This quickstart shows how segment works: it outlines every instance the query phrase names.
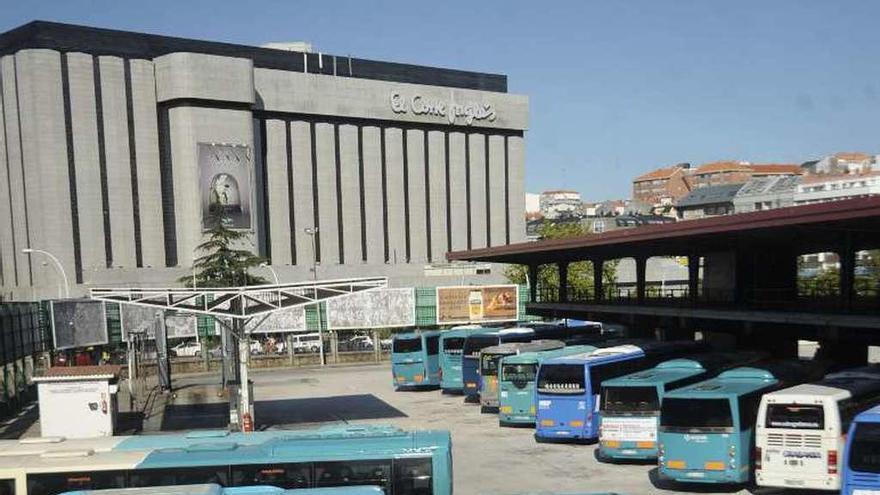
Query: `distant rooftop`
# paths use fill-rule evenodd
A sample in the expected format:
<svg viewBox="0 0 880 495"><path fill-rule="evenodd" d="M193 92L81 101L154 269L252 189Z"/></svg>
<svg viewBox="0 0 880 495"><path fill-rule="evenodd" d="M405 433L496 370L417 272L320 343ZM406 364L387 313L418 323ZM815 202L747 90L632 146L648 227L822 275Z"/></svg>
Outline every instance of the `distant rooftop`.
<svg viewBox="0 0 880 495"><path fill-rule="evenodd" d="M703 187L692 191L678 202L677 207L688 207L715 204L731 202L738 192L745 184L727 184Z"/></svg>

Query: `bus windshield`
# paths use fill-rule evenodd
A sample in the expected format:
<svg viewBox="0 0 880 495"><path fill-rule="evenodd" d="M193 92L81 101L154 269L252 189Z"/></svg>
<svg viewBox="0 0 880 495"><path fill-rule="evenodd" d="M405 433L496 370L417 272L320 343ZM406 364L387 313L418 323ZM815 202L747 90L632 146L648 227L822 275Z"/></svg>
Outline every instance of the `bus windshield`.
<svg viewBox="0 0 880 495"><path fill-rule="evenodd" d="M540 392L550 394L581 394L586 391L585 380L584 366L580 364L554 364L541 366L538 376L538 388Z"/></svg>
<svg viewBox="0 0 880 495"><path fill-rule="evenodd" d="M486 336L476 337L472 336L467 339L462 353L466 356L476 357L482 349L493 345L497 345L499 340L497 336Z"/></svg>
<svg viewBox="0 0 880 495"><path fill-rule="evenodd" d="M504 380L512 383L519 388L523 388L526 384L535 380L537 371L537 364L507 364L503 365L502 374Z"/></svg>
<svg viewBox="0 0 880 495"><path fill-rule="evenodd" d="M662 402L661 409L661 427L674 430L715 429L723 428L728 429L733 427L733 418L729 400L725 399L700 399L670 398L666 397Z"/></svg>
<svg viewBox="0 0 880 495"><path fill-rule="evenodd" d="M497 369L499 360L507 354L487 354L483 353L481 359L480 374L483 376L496 376L498 371Z"/></svg>
<svg viewBox="0 0 880 495"><path fill-rule="evenodd" d="M660 410L658 395L656 387L648 386L642 386L640 387L603 387L601 405L603 411L624 413L629 412L655 412Z"/></svg>
<svg viewBox="0 0 880 495"><path fill-rule="evenodd" d="M880 473L880 423L857 423L851 442L849 461L849 466L851 470L859 472Z"/></svg>
<svg viewBox="0 0 880 495"><path fill-rule="evenodd" d="M824 408L820 405L773 404L767 406L766 423L766 428L773 428L796 429L809 429L820 430L824 429Z"/></svg>
<svg viewBox="0 0 880 495"><path fill-rule="evenodd" d="M444 354L461 354L465 339L464 337L450 337L443 340Z"/></svg>
<svg viewBox="0 0 880 495"><path fill-rule="evenodd" d="M393 346L392 353L407 353L418 352L422 350L421 338L417 338L395 339L393 342Z"/></svg>

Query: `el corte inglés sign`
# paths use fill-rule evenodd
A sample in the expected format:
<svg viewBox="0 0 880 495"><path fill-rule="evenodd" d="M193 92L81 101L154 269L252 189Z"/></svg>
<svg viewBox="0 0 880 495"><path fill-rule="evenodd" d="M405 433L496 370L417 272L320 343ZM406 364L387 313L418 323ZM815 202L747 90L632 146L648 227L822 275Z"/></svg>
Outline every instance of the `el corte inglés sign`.
<svg viewBox="0 0 880 495"><path fill-rule="evenodd" d="M414 115L423 115L441 117L445 118L450 124L457 124L471 125L476 121L494 122L496 118L496 112L492 105L488 103L445 101L417 94L407 97L398 92L391 92L390 97L390 105L393 112L400 114L410 113Z"/></svg>

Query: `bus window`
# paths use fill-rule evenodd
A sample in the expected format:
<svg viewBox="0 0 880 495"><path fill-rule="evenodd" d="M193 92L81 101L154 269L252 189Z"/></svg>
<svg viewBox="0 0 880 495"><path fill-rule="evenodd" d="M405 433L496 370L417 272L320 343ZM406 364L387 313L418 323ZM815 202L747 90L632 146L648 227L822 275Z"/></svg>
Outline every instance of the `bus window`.
<svg viewBox="0 0 880 495"><path fill-rule="evenodd" d="M246 465L233 466L232 471L233 486L271 485L286 489L308 488L312 486L312 478L311 465L307 463L301 464Z"/></svg>
<svg viewBox="0 0 880 495"><path fill-rule="evenodd" d="M538 387L542 393L557 394L582 394L585 390L585 385L584 381L585 375L584 370L584 366L580 364L553 364L541 366L538 378Z"/></svg>
<svg viewBox="0 0 880 495"><path fill-rule="evenodd" d="M411 338L407 339L394 339L392 353L409 353L422 351L421 338Z"/></svg>
<svg viewBox="0 0 880 495"><path fill-rule="evenodd" d="M350 462L325 462L315 463L316 487L326 487L356 485L374 485L383 488L386 493L390 493L390 463L386 461L354 461Z"/></svg>
<svg viewBox="0 0 880 495"><path fill-rule="evenodd" d="M537 364L523 364L504 364L502 370L502 375L505 381L511 382L515 386L518 388L523 388L529 383L534 381L537 373Z"/></svg>
<svg viewBox="0 0 880 495"><path fill-rule="evenodd" d="M124 471L94 471L81 473L61 473L29 474L27 477L28 495L53 495L69 491L123 488L125 480Z"/></svg>
<svg viewBox="0 0 880 495"><path fill-rule="evenodd" d="M660 410L658 396L656 387L647 386L643 387L616 387L602 388L602 409L606 411L621 412L652 412Z"/></svg>
<svg viewBox="0 0 880 495"><path fill-rule="evenodd" d="M466 339L462 337L449 337L444 339L444 353L449 354L461 354L462 348Z"/></svg>
<svg viewBox="0 0 880 495"><path fill-rule="evenodd" d="M480 369L480 374L484 376L497 376L497 366L501 356L494 354L482 354L482 361Z"/></svg>
<svg viewBox="0 0 880 495"><path fill-rule="evenodd" d="M427 355L437 355L439 352L439 336L428 336L426 339Z"/></svg>
<svg viewBox="0 0 880 495"><path fill-rule="evenodd" d="M681 429L686 430L706 428L711 429L723 428L728 429L733 428L733 420L729 399L684 399L667 397L662 401L661 410L661 426L668 429L677 430Z"/></svg>
<svg viewBox="0 0 880 495"><path fill-rule="evenodd" d="M471 336L468 337L464 346L463 353L466 356L473 356L479 354L480 349L499 344L499 338L496 336Z"/></svg>
<svg viewBox="0 0 880 495"><path fill-rule="evenodd" d="M228 470L226 466L207 466L203 467L166 469L151 469L130 471L130 486L138 487L196 484L217 484L223 486L228 486Z"/></svg>
<svg viewBox="0 0 880 495"><path fill-rule="evenodd" d="M432 466L431 458L405 458L394 460L394 495L429 495L433 493Z"/></svg>
<svg viewBox="0 0 880 495"><path fill-rule="evenodd" d="M880 423L857 423L850 448L849 462L849 466L852 471L872 473L880 473Z"/></svg>
<svg viewBox="0 0 880 495"><path fill-rule="evenodd" d="M0 479L0 495L15 495L15 479Z"/></svg>
<svg viewBox="0 0 880 495"><path fill-rule="evenodd" d="M766 428L773 428L800 429L809 429L820 430L824 429L824 408L820 405L771 404L767 405L766 420Z"/></svg>

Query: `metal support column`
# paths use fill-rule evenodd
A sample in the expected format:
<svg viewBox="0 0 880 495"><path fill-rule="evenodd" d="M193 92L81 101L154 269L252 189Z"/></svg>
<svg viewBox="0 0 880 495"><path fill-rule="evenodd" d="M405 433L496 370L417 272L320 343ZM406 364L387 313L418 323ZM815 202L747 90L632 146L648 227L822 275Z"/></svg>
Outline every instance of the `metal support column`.
<svg viewBox="0 0 880 495"><path fill-rule="evenodd" d="M852 303L855 295L855 262L856 255L852 241L851 234L847 232L838 253L840 261L840 302L843 309L848 310L852 307Z"/></svg>
<svg viewBox="0 0 880 495"><path fill-rule="evenodd" d="M605 299L603 274L604 268L604 260L600 259L592 259L593 273L593 284L594 300L598 301L602 301Z"/></svg>
<svg viewBox="0 0 880 495"><path fill-rule="evenodd" d="M530 293L530 302L537 302L538 271L538 265L528 265L528 282Z"/></svg>
<svg viewBox="0 0 880 495"><path fill-rule="evenodd" d="M699 272L700 256L696 255L688 255L688 295L691 302L696 303L699 297Z"/></svg>
<svg viewBox="0 0 880 495"><path fill-rule="evenodd" d="M646 266L647 258L643 256L635 257L636 269L636 283L637 301L641 304L644 302L646 293Z"/></svg>
<svg viewBox="0 0 880 495"><path fill-rule="evenodd" d="M558 268L559 286L559 291L558 296L559 302L568 302L568 262L561 262L557 264Z"/></svg>

